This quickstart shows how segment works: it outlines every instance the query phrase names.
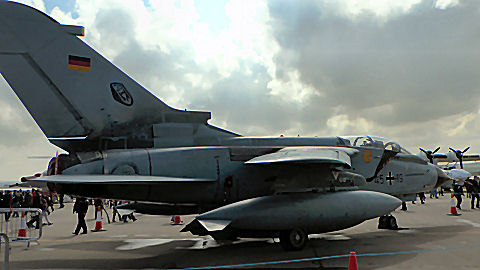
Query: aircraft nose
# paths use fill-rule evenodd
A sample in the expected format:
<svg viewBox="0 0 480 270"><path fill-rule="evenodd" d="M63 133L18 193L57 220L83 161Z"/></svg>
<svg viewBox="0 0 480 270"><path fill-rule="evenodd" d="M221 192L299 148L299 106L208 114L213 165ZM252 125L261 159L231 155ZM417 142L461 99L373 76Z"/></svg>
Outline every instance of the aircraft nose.
<svg viewBox="0 0 480 270"><path fill-rule="evenodd" d="M445 183L451 180L452 180L444 171L439 168L440 167L435 166L437 174L437 182L435 186L436 189Z"/></svg>

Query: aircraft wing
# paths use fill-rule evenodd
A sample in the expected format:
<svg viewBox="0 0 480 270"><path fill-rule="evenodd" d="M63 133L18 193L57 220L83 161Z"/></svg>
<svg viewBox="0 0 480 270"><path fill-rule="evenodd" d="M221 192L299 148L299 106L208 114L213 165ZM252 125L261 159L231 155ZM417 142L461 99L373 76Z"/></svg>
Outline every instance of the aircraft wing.
<svg viewBox="0 0 480 270"><path fill-rule="evenodd" d="M476 161L480 160L480 155L476 154L472 155L463 155L463 161Z"/></svg>
<svg viewBox="0 0 480 270"><path fill-rule="evenodd" d="M312 164L317 163L324 164L341 165L350 168L351 166L351 161L350 156L358 152L356 149L343 147L316 147L313 146L309 147L286 147L274 153L267 154L256 157L245 162L247 164L283 164L287 163L294 164Z"/></svg>
<svg viewBox="0 0 480 270"><path fill-rule="evenodd" d="M433 157L439 161L437 162L450 162L457 161L459 160L455 157L453 157L454 161L450 160L449 159L453 158L445 154L434 154ZM480 155L476 154L472 154L470 155L463 155L463 161L479 161L480 159Z"/></svg>
<svg viewBox="0 0 480 270"><path fill-rule="evenodd" d="M445 154L433 154L433 158L435 159L439 159L439 160L443 159L447 159L447 155Z"/></svg>
<svg viewBox="0 0 480 270"><path fill-rule="evenodd" d="M199 178L181 178L177 177L155 176L124 175L53 175L49 176L42 176L31 179L28 181L35 181L62 184L144 184L167 183L180 183L178 182L202 183L215 182L217 179Z"/></svg>

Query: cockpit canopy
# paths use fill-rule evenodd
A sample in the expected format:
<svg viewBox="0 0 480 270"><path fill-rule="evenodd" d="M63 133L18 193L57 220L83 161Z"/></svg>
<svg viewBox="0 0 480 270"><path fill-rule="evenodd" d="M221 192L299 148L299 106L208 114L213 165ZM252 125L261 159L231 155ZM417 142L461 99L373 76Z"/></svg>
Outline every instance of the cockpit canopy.
<svg viewBox="0 0 480 270"><path fill-rule="evenodd" d="M390 141L389 139L381 137L373 136L346 136L344 137L340 137L347 141L349 141L351 146L358 146L369 147L380 148L393 151L396 152L406 154L412 154L404 148L400 146L397 142Z"/></svg>

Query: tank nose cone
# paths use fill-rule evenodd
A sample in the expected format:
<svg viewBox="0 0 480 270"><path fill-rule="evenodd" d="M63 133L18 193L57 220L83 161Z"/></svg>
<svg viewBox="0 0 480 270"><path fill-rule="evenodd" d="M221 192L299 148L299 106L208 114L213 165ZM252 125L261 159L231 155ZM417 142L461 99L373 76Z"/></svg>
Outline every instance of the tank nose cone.
<svg viewBox="0 0 480 270"><path fill-rule="evenodd" d="M386 195L382 200L382 203L386 209L389 209L389 213L393 211L401 205L402 201L396 197L390 195Z"/></svg>
<svg viewBox="0 0 480 270"><path fill-rule="evenodd" d="M384 193L374 192L369 193L370 204L368 213L369 217L367 218L373 218L389 214L401 205L401 200L393 196Z"/></svg>

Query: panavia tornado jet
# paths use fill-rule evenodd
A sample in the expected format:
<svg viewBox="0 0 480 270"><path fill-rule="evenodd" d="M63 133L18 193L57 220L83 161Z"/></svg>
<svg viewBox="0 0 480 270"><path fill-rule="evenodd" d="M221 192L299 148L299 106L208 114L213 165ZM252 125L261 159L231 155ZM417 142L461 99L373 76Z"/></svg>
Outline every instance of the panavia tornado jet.
<svg viewBox="0 0 480 270"><path fill-rule="evenodd" d="M46 171L41 176L29 178L30 181L45 182L51 190L72 195L139 201L135 207L154 214L176 214L199 213L195 220L182 229L197 235L210 235L217 239L234 239L238 237L279 237L281 245L288 250L298 250L305 246L309 234L333 231L350 227L372 218L381 217L379 226L383 228L396 228L396 220L389 214L401 204L401 200L410 200L417 192L428 191L446 181L448 177L434 165L407 151L397 143L376 137L246 137L208 124L210 112L185 111L171 108L141 86L77 37L83 35L83 27L63 25L37 10L22 4L0 1L0 72L52 144L59 146L68 153L52 158Z"/></svg>

